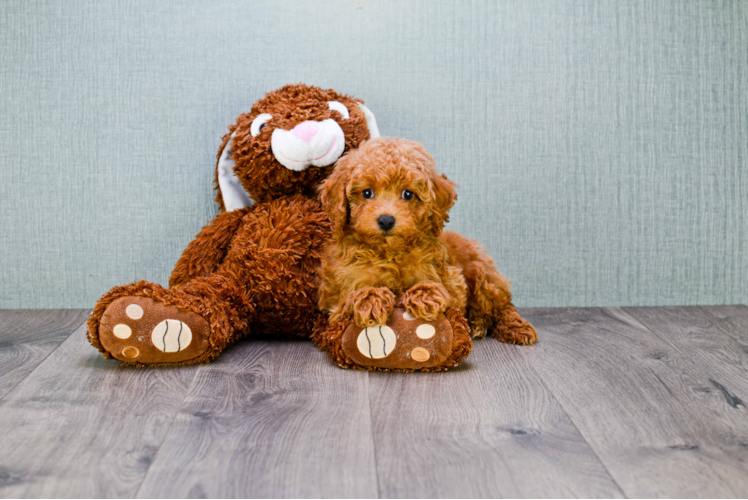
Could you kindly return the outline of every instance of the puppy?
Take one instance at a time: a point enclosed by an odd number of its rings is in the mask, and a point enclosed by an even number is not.
[[[319,306],[333,321],[352,316],[356,324],[361,328],[385,324],[395,305],[402,305],[412,316],[432,322],[449,307],[457,308],[467,318],[473,338],[489,334],[502,341],[515,344],[533,344],[537,337],[535,329],[519,315],[511,302],[510,282],[497,271],[492,260],[475,241],[469,240],[456,233],[442,231],[450,210],[456,199],[456,184],[436,172],[434,160],[420,144],[402,139],[378,138],[367,142],[338,161],[334,171],[320,187],[320,201],[332,220],[335,228],[333,239],[326,245],[320,268]]]

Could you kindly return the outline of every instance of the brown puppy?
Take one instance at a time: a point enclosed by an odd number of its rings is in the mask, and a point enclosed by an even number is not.
[[[436,172],[434,160],[420,144],[402,139],[380,138],[368,141],[339,160],[333,173],[320,187],[320,200],[333,221],[335,229],[333,240],[326,245],[320,270],[319,306],[330,313],[331,322],[352,315],[359,328],[385,324],[397,301],[415,318],[433,321],[449,307],[455,307],[467,317],[473,337],[489,334],[502,341],[515,344],[533,344],[537,337],[534,327],[520,317],[511,302],[510,282],[497,271],[492,260],[477,243],[452,232],[441,232],[456,197],[454,183]]]

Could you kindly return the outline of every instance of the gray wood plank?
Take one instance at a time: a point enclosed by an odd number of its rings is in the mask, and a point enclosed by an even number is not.
[[[121,367],[118,362],[105,359],[87,343],[83,324],[0,402],[0,497],[133,497],[185,396],[197,369],[190,367],[171,369],[141,369]]]
[[[518,351],[538,372],[627,496],[634,497],[745,497],[748,493],[748,416],[744,405],[732,405],[710,381],[720,370],[704,363],[701,351],[708,348],[703,344],[684,347],[672,339],[665,340],[648,329],[639,321],[620,309],[552,309],[527,311],[526,316],[538,329],[541,342],[533,349]],[[689,320],[705,321],[696,315]]]
[[[371,373],[371,405],[380,493],[384,497],[619,497],[623,495],[599,460],[530,365],[519,353],[523,351],[530,353],[536,348],[511,346],[489,338],[476,341],[473,353],[461,367],[450,372],[405,374]]]
[[[748,317],[748,306],[740,304],[733,305],[727,305],[705,306],[709,313],[716,317],[724,319],[725,318],[738,318],[741,323]]]
[[[706,307],[650,307],[625,308],[624,311],[643,324],[650,331],[699,366],[709,377],[708,384],[701,389],[706,392],[713,391],[724,394],[733,406],[740,399],[730,393],[740,394],[748,405],[748,306],[708,306]]]
[[[77,328],[87,320],[89,310],[80,310],[65,309],[61,310],[0,310],[0,400],[30,373]]]
[[[148,473],[138,497],[378,497],[377,491],[368,394],[368,373],[339,369],[309,342],[300,340],[274,341],[253,339],[234,351],[222,355],[217,362],[201,367],[194,386],[174,422]]]

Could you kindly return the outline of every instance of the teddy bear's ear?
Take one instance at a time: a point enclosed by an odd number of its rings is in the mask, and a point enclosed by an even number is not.
[[[381,136],[380,135],[375,116],[364,104],[359,102],[357,103],[364,115],[370,135],[369,139],[373,139]]]
[[[245,190],[240,181],[234,172],[235,162],[231,156],[231,147],[235,132],[229,137],[220,153],[216,168],[216,173],[217,187],[219,194],[222,207],[225,211],[230,211],[250,206],[253,202]]]

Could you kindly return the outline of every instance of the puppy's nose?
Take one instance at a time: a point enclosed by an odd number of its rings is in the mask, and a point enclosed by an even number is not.
[[[377,220],[379,227],[383,230],[387,231],[394,227],[396,221],[394,217],[389,215],[381,215]]]
[[[305,142],[309,142],[317,133],[319,129],[319,124],[315,121],[306,121],[301,123],[294,127],[292,131],[296,137],[300,139]]]

